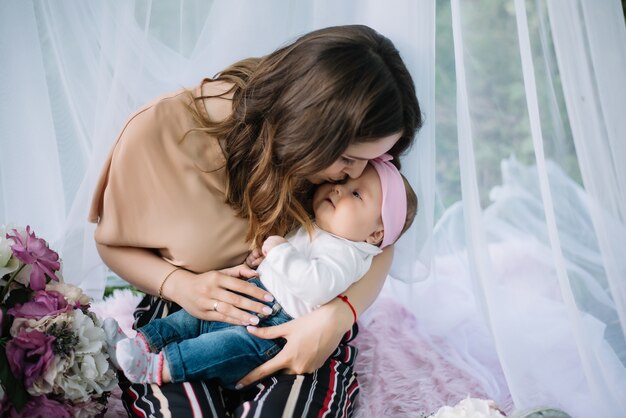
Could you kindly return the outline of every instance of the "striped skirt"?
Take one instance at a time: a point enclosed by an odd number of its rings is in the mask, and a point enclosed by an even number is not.
[[[313,373],[301,375],[275,375],[264,379],[246,389],[239,391],[232,391],[221,388],[215,381],[199,381],[179,383],[170,383],[159,386],[155,384],[132,384],[120,373],[120,386],[122,390],[122,399],[129,416],[138,417],[239,417],[262,418],[293,417],[348,417],[352,415],[359,387],[353,367],[357,352],[356,348],[348,344],[357,334],[358,328],[356,323],[352,330],[345,335],[342,343],[322,367]],[[135,328],[141,327],[151,320],[165,316],[180,309],[177,305],[166,302],[149,294],[140,303],[135,311]]]

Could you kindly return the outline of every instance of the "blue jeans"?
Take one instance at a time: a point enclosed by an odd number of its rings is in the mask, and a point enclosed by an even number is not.
[[[233,325],[226,323],[200,320],[182,310],[164,318],[153,320],[138,330],[145,338],[153,352],[163,351],[169,366],[172,382],[183,382],[193,380],[217,379],[225,388],[234,388],[235,384],[249,372],[274,356],[281,350],[286,341],[281,338],[273,340],[260,339],[250,334],[244,326]],[[258,301],[271,307],[274,312],[267,316],[260,318],[259,327],[278,325],[293,319],[275,302]],[[252,278],[247,281],[265,289],[258,278]]]

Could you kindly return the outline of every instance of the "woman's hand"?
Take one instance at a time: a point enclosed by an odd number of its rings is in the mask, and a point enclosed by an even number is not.
[[[251,300],[249,297],[269,301],[274,298],[266,291],[241,279],[255,277],[257,273],[244,264],[230,268],[198,274],[183,270],[179,270],[174,273],[174,277],[166,282],[163,291],[164,295],[178,304],[194,317],[205,320],[231,323],[237,325],[255,325],[260,321],[257,317],[245,311],[249,311],[264,314],[271,313],[271,309],[262,303]]]
[[[172,272],[173,266],[149,249],[133,247],[120,247],[97,244],[98,251],[103,260],[112,270],[139,289],[148,294],[159,295],[180,305],[192,315],[200,319],[225,322],[240,325],[258,324],[258,318],[245,311],[267,314],[266,306],[248,298],[252,297],[262,301],[272,301],[273,297],[266,291],[241,279],[255,277],[257,273],[245,265],[241,265],[226,269],[198,274],[182,269],[177,269]]]
[[[237,384],[238,388],[251,384],[280,370],[290,374],[299,374],[310,373],[321,367],[335,350],[346,332],[351,328],[353,320],[353,314],[347,305],[338,299],[334,300],[314,311],[301,317],[277,326],[262,328],[248,327],[248,331],[255,336],[265,339],[285,338],[287,342],[283,349],[273,358],[252,371]]]

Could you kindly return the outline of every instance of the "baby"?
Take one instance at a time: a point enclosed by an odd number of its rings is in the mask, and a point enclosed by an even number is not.
[[[280,324],[307,313],[338,296],[368,271],[373,257],[385,247],[394,243],[411,224],[417,210],[417,199],[409,184],[390,161],[392,157],[385,155],[369,162],[361,177],[339,184],[324,183],[316,191],[312,200],[316,224],[311,236],[303,226],[286,238],[271,236],[265,240],[262,250],[265,257],[258,268],[259,277],[248,281],[274,294],[275,302],[267,303],[272,313],[261,317],[258,326],[271,326]],[[230,388],[246,374],[278,353],[285,343],[284,339],[266,340],[253,336],[243,327],[220,322],[202,321],[181,310],[169,316],[152,321],[139,329],[135,339],[126,339],[114,320],[105,319],[105,329],[115,350],[111,350],[112,359],[132,383],[159,383],[217,379],[225,387]]]

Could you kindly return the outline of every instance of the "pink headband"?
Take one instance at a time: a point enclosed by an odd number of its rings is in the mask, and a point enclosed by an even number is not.
[[[403,180],[397,168],[389,162],[394,158],[388,154],[384,154],[379,157],[368,162],[375,168],[379,176],[382,190],[382,204],[381,213],[384,231],[384,237],[380,247],[381,249],[395,242],[399,237],[405,224],[407,208],[406,192]]]

